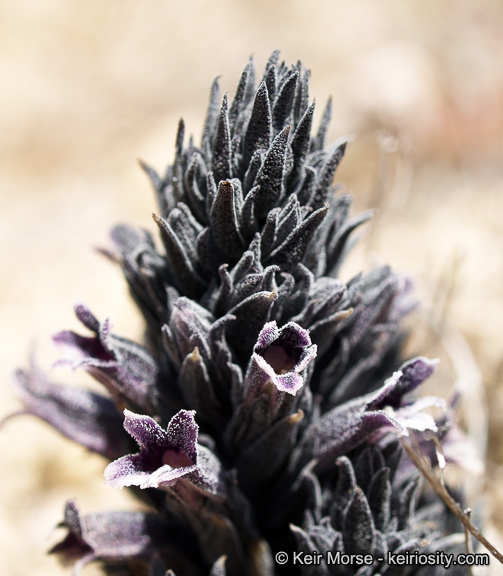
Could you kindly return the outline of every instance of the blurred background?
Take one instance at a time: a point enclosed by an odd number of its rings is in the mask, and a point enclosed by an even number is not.
[[[486,513],[486,535],[500,545],[503,522],[503,224],[503,3],[499,0],[359,0],[350,3],[339,0],[183,0],[88,0],[81,2],[66,0],[0,0],[0,401],[0,416],[20,408],[9,387],[12,370],[27,363],[32,351],[40,365],[49,369],[56,357],[48,338],[59,329],[80,329],[71,309],[76,301],[85,301],[99,318],[110,317],[118,334],[140,339],[143,325],[131,304],[119,271],[92,249],[109,245],[108,230],[119,221],[153,229],[150,214],[156,209],[150,185],[136,162],[139,157],[161,171],[173,159],[175,131],[180,115],[198,141],[213,78],[221,74],[221,87],[233,95],[241,70],[252,53],[260,72],[273,49],[280,48],[287,64],[300,59],[312,71],[311,94],[318,101],[318,121],[327,98],[332,94],[334,111],[329,140],[345,135],[355,136],[336,178],[355,196],[355,210],[378,206],[379,212],[344,269],[343,278],[384,261],[415,280],[417,297],[424,303],[410,322],[414,333],[409,349],[443,360],[430,387],[446,396],[456,383],[466,391],[460,414],[486,471],[477,476],[473,465],[472,502],[483,497]],[[58,539],[53,527],[61,520],[64,501],[76,497],[82,510],[136,506],[126,493],[105,488],[101,476],[106,462],[61,438],[45,424],[25,417],[7,422],[0,432],[0,573],[10,576],[69,574],[44,552]],[[62,373],[58,380],[88,385],[85,376]],[[90,566],[85,574],[99,573]]]

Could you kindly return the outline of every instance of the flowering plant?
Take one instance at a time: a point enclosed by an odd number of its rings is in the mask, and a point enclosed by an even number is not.
[[[119,225],[111,232],[116,251],[104,253],[121,266],[132,296],[145,318],[146,334],[143,346],[114,334],[109,320],[99,321],[84,304],[74,308],[88,335],[66,331],[55,335],[55,342],[66,352],[60,363],[86,370],[107,389],[103,395],[54,384],[35,368],[16,372],[16,386],[27,412],[44,419],[66,436],[108,459],[104,482],[114,488],[128,487],[151,508],[151,512],[110,512],[82,515],[74,501],[67,502],[62,523],[67,535],[50,552],[75,563],[75,574],[90,561],[101,561],[107,573],[165,575],[270,575],[286,572],[307,575],[442,574],[443,567],[406,566],[398,569],[386,562],[387,554],[459,552],[460,539],[447,507],[422,489],[422,477],[405,453],[399,439],[410,435],[426,446],[425,430],[439,438],[449,435],[450,411],[436,397],[417,400],[413,392],[433,373],[435,363],[422,357],[406,361],[401,357],[405,333],[400,321],[413,308],[409,281],[384,266],[344,283],[336,277],[354,230],[372,216],[371,211],[349,219],[350,199],[331,184],[346,147],[344,140],[327,149],[324,144],[332,109],[329,101],[316,134],[311,135],[315,105],[309,103],[309,73],[300,62],[288,68],[274,52],[256,89],[254,62],[247,63],[231,103],[226,93],[221,100],[218,80],[214,82],[200,147],[185,139],[183,120],[178,126],[175,161],[162,177],[145,165],[157,195],[159,213],[154,215],[164,250],[159,251],[150,233]],[[326,552],[336,555],[372,556],[370,565],[328,563]],[[318,563],[281,563],[297,554],[321,555]],[[433,405],[444,407],[444,415],[436,421],[421,409]],[[459,566],[452,573],[466,574]]]

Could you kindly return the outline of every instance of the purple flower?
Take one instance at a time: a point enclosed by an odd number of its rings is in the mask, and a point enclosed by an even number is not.
[[[184,557],[183,552],[186,545],[169,523],[163,522],[157,515],[131,512],[105,512],[81,516],[75,502],[70,500],[65,507],[64,519],[60,526],[68,530],[66,537],[51,549],[49,553],[58,554],[64,561],[74,563],[74,574],[79,574],[84,565],[95,560],[100,560],[108,564],[117,564],[134,561],[146,562],[156,553],[161,553],[175,566],[188,570],[196,568],[188,557]],[[166,544],[165,534],[169,534],[170,544]]]
[[[198,427],[195,421],[193,411],[181,410],[171,419],[165,431],[152,417],[135,414],[125,409],[124,428],[136,441],[140,448],[140,453],[123,457],[108,465],[104,474],[107,485],[118,488],[126,486],[139,486],[143,488],[171,487],[179,481],[187,481],[206,493],[212,495],[219,495],[220,483],[219,475],[221,466],[216,457],[206,447],[197,445]]]
[[[152,412],[158,400],[159,392],[156,386],[158,371],[157,363],[145,348],[133,342],[111,334],[111,325],[109,319],[101,324],[85,305],[77,305],[74,310],[78,318],[87,328],[95,333],[95,337],[84,337],[70,331],[63,331],[54,336],[55,343],[62,347],[68,348],[76,361],[64,360],[59,361],[58,365],[69,365],[73,367],[82,367],[102,383],[115,398],[131,403],[148,412]]]
[[[436,363],[422,358],[417,358],[405,364],[395,373],[376,391],[332,409],[310,425],[305,431],[299,445],[295,450],[292,461],[306,464],[309,459],[316,460],[316,471],[325,470],[335,459],[362,444],[376,429],[391,426],[397,429],[398,435],[408,435],[407,427],[422,431],[427,430],[438,431],[433,418],[426,414],[420,414],[420,410],[435,403],[437,405],[442,403],[436,399],[424,399],[414,402],[405,402],[404,397],[419,386],[432,374]]]
[[[304,382],[302,374],[316,356],[317,346],[311,344],[309,333],[293,321],[278,329],[275,320],[265,324],[259,335],[244,381],[244,393],[247,398],[253,397],[260,393],[266,383],[271,382],[279,392],[284,392],[294,395],[299,391]]]
[[[48,381],[45,375],[34,368],[28,371],[18,370],[15,375],[15,388],[19,396],[24,401],[24,409],[21,413],[33,414],[46,421],[67,437],[91,450],[111,459],[121,457],[128,449],[128,439],[122,427],[122,418],[113,401],[101,395],[80,389],[56,384]]]

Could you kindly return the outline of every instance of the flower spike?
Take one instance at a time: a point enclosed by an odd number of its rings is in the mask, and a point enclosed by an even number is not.
[[[337,275],[353,244],[353,234],[373,216],[372,210],[350,218],[351,199],[333,180],[346,151],[346,138],[325,147],[333,106],[330,98],[317,130],[314,126],[315,103],[309,97],[310,72],[299,62],[289,66],[274,51],[257,86],[254,60],[247,62],[233,98],[221,93],[218,77],[213,83],[200,145],[186,135],[185,121],[179,120],[173,164],[161,173],[143,164],[156,194],[158,241],[148,232],[121,225],[111,231],[115,251],[101,251],[119,266],[146,325],[142,345],[113,334],[110,320],[100,321],[83,305],[76,306],[76,314],[91,335],[62,331],[54,339],[69,355],[58,363],[86,369],[105,389],[103,395],[56,385],[36,371],[18,371],[16,389],[27,411],[50,423],[69,438],[106,457],[105,483],[112,488],[128,488],[151,508],[149,512],[106,512],[81,516],[74,502],[67,503],[63,524],[67,535],[50,552],[74,563],[76,573],[89,561],[101,562],[107,574],[163,576],[277,576],[290,573],[305,576],[443,576],[443,566],[387,565],[388,554],[464,553],[464,538],[446,507],[423,488],[420,475],[408,457],[412,443],[421,448],[432,466],[458,460],[466,441],[454,425],[453,407],[436,398],[417,398],[419,387],[433,372],[435,363],[424,358],[404,359],[404,318],[414,307],[410,281],[384,265],[343,282]],[[372,556],[369,565],[326,562],[330,555]],[[284,567],[276,561],[281,550],[290,561]],[[308,555],[320,562],[293,562]],[[469,576],[460,563],[454,575]],[[435,418],[423,409],[435,406]]]

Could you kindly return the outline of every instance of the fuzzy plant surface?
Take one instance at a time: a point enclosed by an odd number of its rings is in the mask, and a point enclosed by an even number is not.
[[[141,345],[115,334],[108,319],[100,320],[83,304],[74,309],[83,326],[82,334],[64,330],[53,338],[63,351],[60,363],[87,371],[104,386],[103,395],[54,383],[35,367],[16,372],[16,389],[27,411],[46,421],[66,436],[108,460],[103,479],[111,489],[128,487],[151,511],[110,511],[82,515],[75,501],[67,502],[61,525],[67,533],[50,552],[73,564],[76,575],[86,563],[97,561],[108,574],[170,576],[374,575],[444,575],[442,566],[396,566],[387,562],[387,553],[457,553],[464,550],[464,539],[444,505],[425,490],[420,475],[403,450],[399,436],[414,436],[435,463],[435,450],[423,433],[446,438],[452,425],[448,407],[437,422],[422,408],[443,403],[437,398],[418,398],[414,391],[433,373],[435,363],[424,358],[402,359],[404,335],[402,320],[414,306],[410,282],[385,266],[342,283],[337,274],[350,245],[352,232],[371,217],[371,211],[349,218],[351,198],[333,187],[334,174],[345,152],[346,141],[324,146],[332,111],[329,100],[316,133],[313,129],[314,102],[310,104],[308,71],[300,62],[288,67],[274,51],[257,83],[253,61],[247,63],[232,100],[213,83],[201,144],[186,138],[183,120],[179,124],[174,162],[162,176],[144,165],[157,195],[159,243],[146,231],[120,225],[111,232],[115,249],[104,252],[121,267],[133,298],[145,320],[145,340]],[[327,560],[327,554],[354,555],[352,562],[333,564]],[[465,568],[452,566],[448,574],[467,574]],[[368,553],[374,557],[368,566],[357,560]],[[317,563],[302,562],[303,557],[321,555]]]

